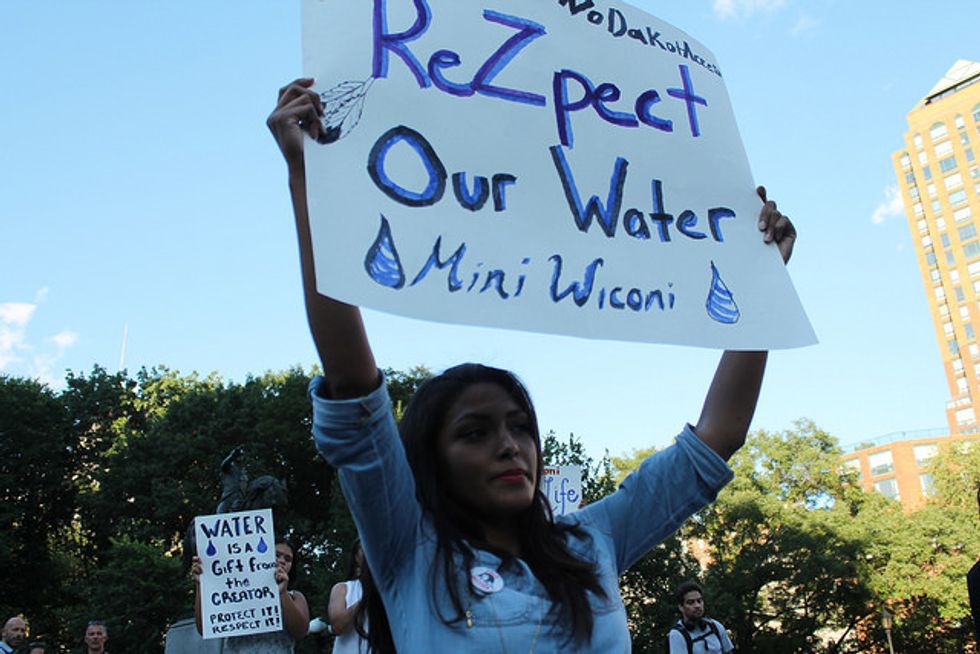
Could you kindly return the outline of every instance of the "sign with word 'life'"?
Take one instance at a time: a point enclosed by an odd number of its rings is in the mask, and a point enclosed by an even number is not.
[[[583,499],[582,494],[582,474],[581,467],[576,465],[564,465],[562,466],[545,466],[540,486],[541,490],[545,495],[555,516],[565,515],[578,509]]]
[[[606,339],[660,342],[740,349],[784,348],[812,344],[816,339],[774,245],[765,245],[756,225],[761,208],[719,65],[702,44],[670,25],[626,3],[597,0],[303,0],[304,67],[324,105],[323,134],[304,148],[317,290],[339,300],[416,318]]]
[[[277,631],[283,628],[278,586],[275,579],[276,561],[272,513],[270,509],[257,510],[195,517],[195,529],[198,555],[203,567],[200,583],[203,635],[204,639],[240,636]]]

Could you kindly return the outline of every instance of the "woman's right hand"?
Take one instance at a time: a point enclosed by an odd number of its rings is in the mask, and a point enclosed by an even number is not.
[[[315,139],[319,137],[322,127],[320,119],[323,113],[322,103],[318,94],[311,89],[314,82],[313,78],[300,78],[281,88],[276,107],[267,119],[267,125],[273,135],[289,166],[303,165],[304,131]]]

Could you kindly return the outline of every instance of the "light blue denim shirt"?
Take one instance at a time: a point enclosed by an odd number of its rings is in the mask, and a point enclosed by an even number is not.
[[[569,643],[567,629],[556,628],[545,589],[522,560],[503,567],[497,555],[477,549],[475,565],[497,570],[504,583],[501,590],[484,594],[468,589],[470,572],[460,570],[456,581],[473,619],[446,624],[439,616],[454,617],[447,591],[438,593],[440,599],[433,599],[432,563],[435,553],[434,532],[416,500],[414,479],[395,425],[384,380],[376,390],[364,397],[346,400],[327,400],[324,379],[318,376],[310,384],[313,412],[313,432],[318,452],[339,471],[341,484],[361,537],[365,555],[383,599],[397,649],[400,654],[459,652],[516,654],[533,651],[540,654],[569,651],[614,654],[632,650],[626,617],[618,586],[618,576],[659,542],[676,530],[688,517],[712,501],[733,475],[727,464],[686,426],[673,445],[648,458],[612,495],[557,520],[578,522],[588,536],[568,544],[583,559],[595,561],[606,599],[589,594],[594,616],[593,636],[586,647]]]

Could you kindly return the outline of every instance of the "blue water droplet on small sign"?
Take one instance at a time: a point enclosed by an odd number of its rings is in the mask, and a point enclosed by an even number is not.
[[[212,541],[210,539],[208,542],[208,546],[206,550],[206,554],[209,556],[213,556],[215,555],[217,550],[216,549]]]
[[[386,218],[381,214],[381,226],[376,239],[369,249],[365,258],[364,265],[369,276],[379,284],[396,289],[403,288],[405,281],[405,276],[391,233],[390,227]]]
[[[268,549],[267,545],[261,536],[256,548],[259,553],[265,553]]]
[[[713,261],[711,262],[712,278],[711,284],[706,304],[706,309],[709,317],[720,323],[731,324],[737,323],[740,317],[740,312],[731,292],[722,279]]]

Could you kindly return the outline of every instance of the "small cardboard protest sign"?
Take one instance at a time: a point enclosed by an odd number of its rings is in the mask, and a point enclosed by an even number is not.
[[[575,465],[564,465],[562,466],[545,466],[540,488],[545,495],[555,516],[565,515],[578,509],[582,501],[582,475],[581,466]]]
[[[719,65],[709,50],[682,31],[626,3],[597,0],[372,0],[303,0],[304,70],[324,102],[323,135],[304,148],[317,291],[340,300],[416,318],[605,339],[672,343],[732,349],[773,349],[813,344],[816,339],[775,246],[764,244],[756,223],[761,208]]]
[[[241,636],[276,631],[283,628],[278,586],[275,580],[276,560],[272,510],[264,509],[195,517],[195,529],[198,555],[202,561],[201,589],[203,637],[207,639]]]

